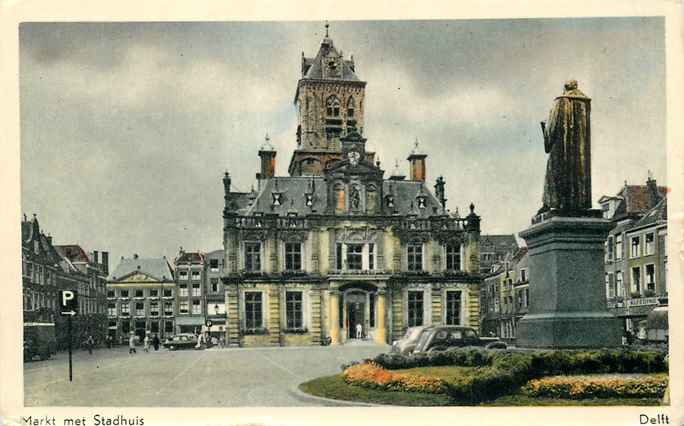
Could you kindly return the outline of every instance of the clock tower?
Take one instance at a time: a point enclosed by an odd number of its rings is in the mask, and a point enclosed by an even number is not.
[[[336,49],[328,31],[328,24],[326,24],[326,34],[315,57],[307,58],[302,52],[301,77],[297,85],[294,102],[298,112],[297,145],[289,165],[289,173],[293,176],[319,176],[335,161],[343,159],[341,139],[351,132],[363,134],[364,118],[364,99],[366,82],[360,80],[357,74],[353,56],[345,60],[341,50]]]

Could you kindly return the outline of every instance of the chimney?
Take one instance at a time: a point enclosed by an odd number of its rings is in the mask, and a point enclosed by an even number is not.
[[[418,140],[416,139],[414,148],[413,150],[407,159],[410,163],[410,180],[415,181],[426,182],[426,160],[427,155],[419,152],[418,145]]]
[[[270,143],[270,139],[267,133],[265,138],[265,142],[260,148],[258,154],[260,158],[261,162],[261,166],[260,171],[257,175],[258,180],[264,179],[268,179],[272,178],[275,174],[275,170],[276,162],[275,163],[276,152],[274,148]]]
[[[102,271],[104,275],[108,275],[109,271],[109,267],[108,252],[106,251],[102,251],[102,263],[101,261],[102,267]]]
[[[96,250],[94,250],[93,253],[93,263],[97,265],[99,264],[99,252]]]
[[[661,196],[658,189],[657,185],[656,180],[652,178],[652,174],[649,170],[647,181],[646,184],[647,188],[648,206],[649,209],[654,207],[661,199]]]

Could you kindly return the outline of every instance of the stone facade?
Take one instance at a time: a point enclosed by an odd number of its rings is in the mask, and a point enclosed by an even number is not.
[[[227,173],[224,178],[224,265],[222,277],[225,291],[227,342],[235,346],[271,346],[340,344],[355,338],[360,325],[362,338],[387,344],[403,335],[407,327],[432,324],[458,324],[479,327],[480,242],[480,219],[473,204],[467,217],[447,214],[443,178],[437,180],[435,196],[426,185],[427,155],[420,152],[417,145],[408,158],[411,172],[409,181],[397,173],[388,178],[373,153],[367,150],[363,130],[364,83],[359,80],[352,60],[344,60],[327,35],[316,57],[302,59],[302,75],[295,98],[299,110],[298,147],[293,154],[289,169],[290,176],[273,176],[275,152],[268,140],[259,151],[262,166],[256,191],[245,193],[231,191],[232,177]],[[351,98],[355,109],[350,112]]]
[[[157,334],[162,338],[176,333],[176,318],[177,314],[176,301],[177,289],[172,267],[165,257],[159,258],[140,258],[137,254],[130,258],[122,257],[120,263],[110,276],[107,283],[107,314],[109,323],[108,332],[118,343],[125,343],[130,333],[134,333],[142,340],[146,334],[152,335]]]

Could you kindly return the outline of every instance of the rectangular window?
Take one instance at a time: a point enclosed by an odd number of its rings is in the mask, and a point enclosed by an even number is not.
[[[303,312],[302,305],[303,293],[298,291],[288,291],[286,294],[286,328],[292,330],[303,328]]]
[[[163,297],[173,297],[173,293],[172,289],[164,289],[163,293]]]
[[[526,288],[525,291],[525,299],[524,304],[526,308],[529,304],[529,288]]]
[[[624,297],[623,273],[623,272],[618,270],[615,274],[616,287],[616,291],[617,297]]]
[[[245,256],[245,271],[257,272],[261,270],[261,263],[260,259],[261,249],[261,242],[247,242],[244,244]]]
[[[130,307],[128,303],[123,303],[120,305],[121,315],[122,316],[128,316],[130,312]]]
[[[285,269],[288,271],[300,271],[302,268],[302,243],[285,243]]]
[[[167,333],[173,333],[173,322],[171,321],[165,321],[164,327],[164,331]]]
[[[129,291],[127,290],[120,290],[120,297],[123,298],[128,298],[129,296]]]
[[[136,316],[145,316],[144,303],[139,302],[135,304],[136,306]]]
[[[656,290],[655,283],[655,265],[653,264],[649,264],[645,266],[645,275],[647,290],[651,291],[655,291]]]
[[[446,269],[450,271],[461,271],[461,248],[460,244],[448,244],[446,247]]]
[[[336,269],[338,270],[342,270],[343,268],[343,248],[341,243],[337,243],[336,246]]]
[[[621,260],[623,257],[623,238],[622,234],[620,234],[615,236],[615,256],[616,260]]]
[[[262,309],[262,292],[245,292],[245,325],[247,330],[252,331],[263,328]]]
[[[607,241],[606,250],[606,258],[609,262],[613,260],[614,248],[614,240],[613,236],[609,236]]]
[[[363,244],[347,244],[346,247],[347,251],[346,255],[347,267],[348,270],[362,270],[362,260]]]
[[[150,304],[150,316],[158,316],[159,314],[159,302],[157,301],[151,301]]]
[[[213,273],[214,272],[218,271],[219,267],[219,263],[218,259],[210,259],[210,269]]]
[[[605,279],[606,295],[607,299],[611,299],[615,297],[615,289],[613,281],[613,274],[611,273],[606,273],[605,275]]]
[[[201,300],[193,300],[192,305],[192,314],[195,315],[201,314],[202,312],[200,301]]]
[[[630,257],[632,258],[636,258],[640,256],[640,238],[641,237],[637,236],[631,238],[631,248]]]
[[[645,236],[645,255],[653,255],[655,252],[655,234],[653,233],[647,233]]]
[[[422,263],[423,259],[422,248],[422,244],[409,244],[407,247],[407,263],[408,271],[423,271]]]
[[[180,284],[179,287],[179,296],[183,297],[187,297],[188,295],[188,289],[187,284]]]
[[[179,306],[179,314],[188,314],[189,310],[189,304],[187,300],[185,301],[180,301]]]
[[[520,272],[520,276],[521,282],[527,282],[528,279],[527,274],[527,270],[525,269],[521,269]]]
[[[108,315],[111,316],[116,316],[116,304],[114,303],[108,303]]]
[[[200,280],[200,271],[196,270],[193,270],[191,274],[192,281],[193,280]]]
[[[130,323],[128,320],[121,322],[121,327],[122,335],[126,336],[129,334],[130,330]]]
[[[632,278],[631,287],[631,291],[634,293],[641,293],[641,268],[639,267],[633,267],[632,269],[631,280]]]
[[[212,293],[218,293],[219,291],[219,282],[218,278],[212,278],[210,281],[211,285],[211,289]]]
[[[445,320],[447,325],[461,325],[461,291],[446,291],[446,316]]]
[[[196,297],[201,296],[201,290],[200,283],[193,283],[192,286],[192,296]]]
[[[374,270],[376,269],[375,262],[375,244],[373,243],[369,243],[368,246],[368,269],[370,270]]]
[[[115,291],[113,290],[108,290],[107,293],[107,297],[110,298],[114,298],[115,296]]]
[[[152,297],[158,297],[159,293],[159,290],[157,289],[150,289],[149,292],[149,296]]]
[[[179,278],[182,280],[187,280],[188,276],[188,271],[184,269],[179,271]]]
[[[150,331],[153,333],[158,333],[159,331],[159,322],[157,321],[152,321],[150,324]]]
[[[164,301],[164,315],[168,316],[172,316],[174,314],[173,303],[173,302]]]
[[[423,299],[424,293],[421,291],[408,291],[408,326],[410,327],[419,326],[423,325],[423,318],[424,304]]]
[[[143,290],[139,289],[140,290],[135,290],[135,296],[136,298],[140,298],[144,297],[144,295]]]

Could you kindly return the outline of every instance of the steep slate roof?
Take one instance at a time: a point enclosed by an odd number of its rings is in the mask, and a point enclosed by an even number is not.
[[[480,240],[480,246],[482,247],[486,246],[489,247],[493,247],[495,251],[505,251],[518,248],[517,240],[513,234],[499,235],[490,235],[482,234]]]
[[[649,225],[654,224],[660,221],[667,221],[667,198],[663,198],[657,205],[644,214],[644,216],[635,223],[629,228],[636,228]]]
[[[205,255],[199,252],[182,252],[175,260],[175,264],[184,263],[204,263],[204,259]]]
[[[90,263],[90,259],[86,252],[78,245],[56,245],[55,248],[61,256],[67,259],[71,262],[81,262]]]
[[[291,212],[295,212],[299,215],[311,214],[315,209],[317,213],[324,213],[327,205],[327,194],[325,177],[317,176],[313,177],[309,176],[305,177],[296,176],[294,177],[275,177],[262,182],[262,189],[257,195],[252,205],[242,210],[240,214],[251,215],[257,212],[261,213],[276,214],[284,216]],[[419,218],[425,218],[437,214],[443,214],[442,207],[436,198],[424,183],[416,181],[397,181],[383,180],[383,195],[394,194],[394,209],[400,215],[416,214]],[[426,198],[426,206],[423,210],[418,208],[416,198],[421,192]],[[313,190],[314,198],[312,207],[306,206],[306,199],[305,194]],[[281,204],[274,207],[272,195],[275,191],[281,193]]]
[[[325,37],[322,42],[318,52],[315,58],[303,58],[302,65],[302,69],[303,79],[324,79],[323,72],[323,59],[330,54],[340,58],[342,56],[334,46],[332,38]],[[342,68],[341,78],[334,78],[349,81],[361,81],[355,73],[355,67],[353,61],[342,58],[340,60]],[[328,76],[326,79],[330,79]]]
[[[598,202],[603,202],[612,199],[617,199],[618,203],[613,218],[615,219],[645,212],[649,207],[649,189],[648,185],[626,185],[613,197],[603,196]],[[657,186],[658,192],[661,198],[665,197],[667,192],[667,188],[663,186]]]
[[[111,281],[116,281],[135,272],[141,272],[159,281],[164,280],[168,281],[173,280],[173,269],[165,257],[161,258],[134,258],[122,258],[118,266],[110,276],[108,279]]]

